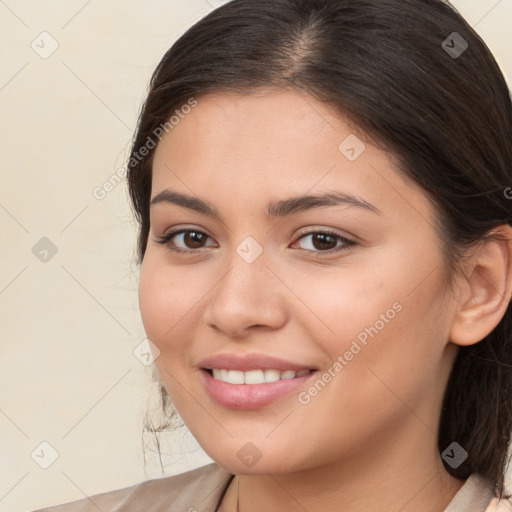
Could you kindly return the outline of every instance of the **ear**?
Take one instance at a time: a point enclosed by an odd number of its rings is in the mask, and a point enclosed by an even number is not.
[[[465,346],[474,344],[485,338],[500,322],[504,316],[511,299],[512,289],[512,227],[508,225],[502,225],[489,231],[473,252],[468,260],[463,263],[464,275],[459,281],[460,291],[456,299],[457,304],[450,332],[450,341],[457,345]]]

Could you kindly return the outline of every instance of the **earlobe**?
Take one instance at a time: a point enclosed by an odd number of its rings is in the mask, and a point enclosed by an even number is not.
[[[512,287],[512,227],[508,225],[502,225],[489,231],[472,253],[470,258],[464,263],[464,274],[461,278],[457,309],[454,316],[450,332],[450,341],[455,344],[465,346],[474,344],[485,338],[500,322],[504,316],[511,299]]]

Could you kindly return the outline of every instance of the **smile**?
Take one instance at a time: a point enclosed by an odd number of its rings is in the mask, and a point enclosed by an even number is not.
[[[247,410],[254,409],[259,409],[279,400],[293,396],[306,386],[308,381],[313,378],[317,371],[303,369],[298,371],[290,370],[279,371],[272,369],[249,370],[247,371],[203,368],[199,375],[205,390],[211,399],[219,405],[231,409]],[[265,379],[268,371],[268,381]]]
[[[299,392],[318,371],[317,367],[306,363],[283,359],[270,354],[252,353],[220,353],[206,358],[196,363],[199,373],[200,380],[210,398],[219,405],[232,409],[248,410],[261,408]]]

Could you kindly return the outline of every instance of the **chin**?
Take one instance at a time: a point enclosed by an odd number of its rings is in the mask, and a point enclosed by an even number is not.
[[[249,475],[286,473],[306,469],[307,464],[301,465],[299,461],[295,461],[290,458],[290,448],[284,448],[280,450],[270,446],[264,448],[258,447],[257,443],[253,443],[249,442],[234,442],[224,447],[217,445],[214,450],[209,450],[207,445],[202,448],[216,463],[227,471],[234,474],[245,474]]]

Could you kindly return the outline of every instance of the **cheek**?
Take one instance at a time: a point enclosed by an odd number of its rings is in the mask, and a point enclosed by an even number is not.
[[[304,331],[309,333],[312,340],[323,346],[324,350],[333,358],[350,349],[353,340],[359,340],[361,347],[365,347],[364,342],[383,335],[401,314],[401,301],[400,284],[394,281],[394,275],[383,273],[362,261],[348,268],[332,268],[327,272],[304,272],[303,276],[289,275],[287,281],[293,283],[293,292],[301,300],[294,301],[293,321],[300,323]]]
[[[170,344],[176,344],[180,339],[178,333],[187,328],[187,323],[192,315],[190,314],[194,304],[197,300],[197,291],[193,292],[193,287],[183,285],[184,275],[177,270],[173,270],[149,251],[145,255],[141,268],[139,286],[139,304],[142,320],[147,336],[162,351],[166,350]]]
[[[356,402],[378,405],[379,400],[396,400],[391,389],[406,400],[415,402],[425,390],[425,386],[436,386],[439,365],[447,339],[449,323],[449,310],[443,306],[442,298],[445,291],[439,272],[434,272],[425,279],[437,263],[414,258],[390,258],[386,262],[381,259],[380,266],[361,268],[359,272],[354,271],[336,283],[327,276],[315,279],[315,286],[297,291],[297,295],[308,297],[308,304],[316,315],[303,316],[299,321],[306,322],[305,318],[312,318],[318,328],[313,332],[321,334],[316,340],[330,356],[333,362],[342,358],[342,370],[339,364],[335,386],[344,400],[351,401],[343,392],[349,389]]]
[[[180,383],[185,382],[187,377],[186,373],[190,365],[186,348],[190,335],[194,328],[193,306],[198,302],[198,294],[191,285],[186,285],[190,280],[185,274],[177,269],[171,269],[164,260],[148,250],[141,266],[139,285],[139,306],[146,336],[159,348],[159,354],[155,361],[155,365],[173,404],[177,407],[186,407],[186,401],[187,393],[183,394],[183,387]],[[184,399],[185,404],[181,405]]]
[[[346,359],[352,358],[342,372],[344,381],[338,380],[340,392],[344,389],[353,390],[353,395],[344,405],[355,414],[362,410],[372,414],[378,411],[384,417],[394,415],[409,414],[407,406],[413,409],[422,408],[424,403],[441,392],[442,376],[440,366],[446,341],[446,317],[439,311],[438,298],[441,288],[425,285],[418,296],[407,296],[408,290],[400,294],[398,290],[389,294],[377,309],[372,308],[371,315],[367,316],[368,323],[348,342],[357,344],[343,347],[347,352],[343,354]],[[395,298],[396,308],[387,309]]]

